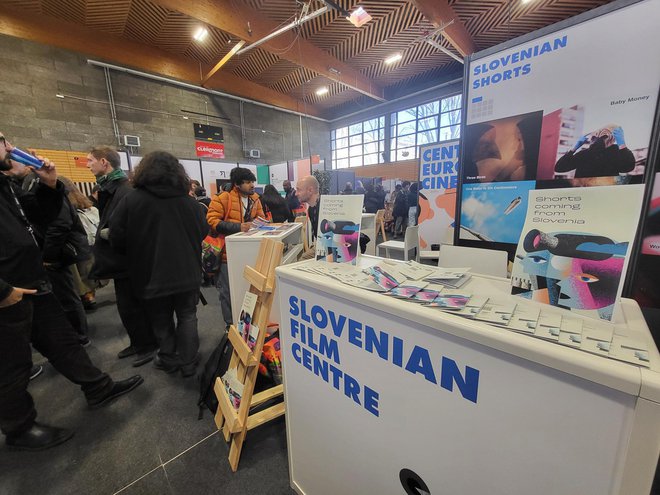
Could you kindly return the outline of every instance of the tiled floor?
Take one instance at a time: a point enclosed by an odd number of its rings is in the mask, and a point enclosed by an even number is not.
[[[197,420],[199,387],[196,377],[184,379],[179,375],[168,375],[153,368],[151,364],[136,369],[131,367],[131,358],[118,360],[115,354],[129,343],[115,310],[112,287],[107,287],[98,293],[99,308],[89,315],[91,345],[87,349],[94,363],[118,380],[139,372],[146,380],[142,386],[103,409],[90,412],[79,389],[60,375],[39,355],[35,353],[35,363],[44,362],[45,372],[30,384],[30,390],[35,400],[40,420],[45,423],[74,429],[77,433],[71,441],[49,450],[36,453],[13,452],[0,445],[0,494],[156,494],[294,494],[289,486],[285,426],[283,418],[250,432],[244,445],[238,471],[232,474],[227,461],[228,447],[216,429],[210,413],[206,411],[203,420]],[[203,363],[219,340],[221,317],[215,289],[202,289],[210,305],[198,308],[200,342]]]

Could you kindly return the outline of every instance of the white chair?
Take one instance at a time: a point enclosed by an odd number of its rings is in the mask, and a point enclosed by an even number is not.
[[[431,263],[436,263],[436,261],[439,257],[439,250],[420,250],[419,259],[422,263],[426,260],[431,260]],[[454,228],[455,227],[451,226],[446,229],[444,236],[441,240],[440,250],[445,244],[453,244]]]
[[[391,240],[378,244],[378,255],[390,259],[393,252],[403,252],[403,260],[407,261],[410,259],[414,259],[419,261],[419,247],[418,226],[407,227],[404,238],[404,241],[399,241]],[[414,249],[413,257],[411,258],[410,254]]]
[[[507,277],[508,255],[507,251],[448,245],[441,245],[438,262],[438,266],[447,268],[468,267],[472,268],[471,273],[482,274],[503,277]]]

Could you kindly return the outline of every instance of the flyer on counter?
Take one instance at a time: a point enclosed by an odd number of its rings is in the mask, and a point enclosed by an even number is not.
[[[320,200],[316,248],[316,259],[336,263],[346,263],[356,265],[359,249],[360,228],[364,195],[322,195]]]
[[[512,275],[512,292],[528,299],[566,309],[580,315],[610,322],[621,294],[632,244],[635,237],[644,190],[644,185],[632,185],[533,190],[529,192],[528,207],[523,229],[518,243]]]

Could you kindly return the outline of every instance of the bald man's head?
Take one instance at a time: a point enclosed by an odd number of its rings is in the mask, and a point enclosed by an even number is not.
[[[302,178],[297,181],[296,188],[296,193],[298,198],[301,202],[305,202],[311,205],[315,205],[319,195],[319,185],[318,181],[315,177],[310,175]]]

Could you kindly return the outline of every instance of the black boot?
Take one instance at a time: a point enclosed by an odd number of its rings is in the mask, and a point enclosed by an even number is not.
[[[43,425],[36,422],[29,429],[19,434],[7,434],[5,442],[9,447],[16,450],[35,451],[44,450],[55,446],[65,442],[74,436],[74,431],[60,428]]]

